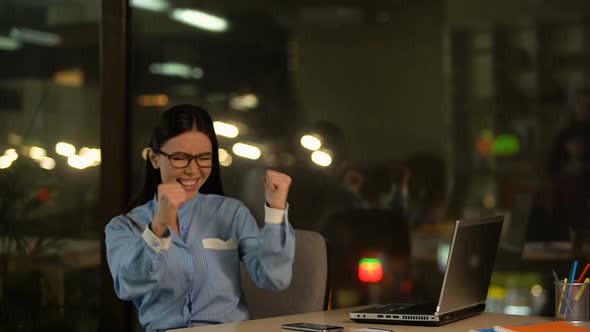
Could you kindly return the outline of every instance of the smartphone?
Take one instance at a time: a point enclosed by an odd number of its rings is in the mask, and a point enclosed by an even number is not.
[[[343,327],[339,326],[327,325],[307,323],[294,323],[290,324],[283,324],[281,327],[284,329],[301,331],[316,332],[339,332],[344,330]]]

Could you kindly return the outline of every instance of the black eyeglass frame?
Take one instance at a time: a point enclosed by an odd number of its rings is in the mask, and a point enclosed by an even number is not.
[[[213,165],[213,152],[207,152],[194,155],[182,152],[174,152],[170,154],[164,152],[160,150],[153,150],[158,154],[160,154],[168,158],[171,167],[178,169],[182,169],[188,167],[193,159],[199,167],[204,168],[211,168]],[[182,159],[186,161],[186,166],[174,166],[172,158],[176,157],[181,156],[186,157]],[[202,165],[199,160],[207,156],[210,160],[210,165]]]

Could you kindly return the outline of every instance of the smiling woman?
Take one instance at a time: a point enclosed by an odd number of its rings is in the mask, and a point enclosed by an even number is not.
[[[259,186],[264,188],[266,204],[265,225],[261,231],[247,208],[238,200],[223,196],[220,173],[219,149],[211,118],[205,110],[191,105],[177,105],[163,112],[149,142],[149,158],[146,162],[146,175],[144,185],[132,207],[126,214],[113,218],[106,228],[107,258],[117,294],[121,299],[133,301],[139,311],[141,324],[149,331],[244,320],[250,317],[240,285],[240,260],[244,264],[257,287],[273,290],[283,290],[290,284],[294,251],[294,232],[287,219],[287,196],[291,181],[290,177],[283,173],[268,171]]]

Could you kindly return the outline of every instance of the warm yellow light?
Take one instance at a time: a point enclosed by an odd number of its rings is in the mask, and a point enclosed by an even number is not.
[[[236,138],[239,133],[239,131],[237,127],[231,124],[219,121],[216,121],[212,124],[214,124],[214,129],[216,134],[219,135],[231,138]]]
[[[253,145],[249,145],[244,143],[237,143],[233,145],[232,150],[236,155],[249,159],[255,160],[260,158],[261,154],[261,150]]]
[[[317,136],[311,135],[303,135],[300,140],[300,144],[305,148],[314,151],[319,150],[322,144],[320,140]]]
[[[325,167],[329,166],[332,162],[332,159],[331,155],[325,152],[321,151],[314,151],[311,156],[311,160],[316,164],[320,166]]]
[[[533,297],[538,297],[542,294],[543,290],[543,287],[537,284],[531,287],[531,295],[535,296]]]
[[[71,69],[69,70],[65,70],[59,71],[55,73],[53,79],[54,83],[65,86],[74,87],[79,87],[83,85],[84,81],[84,72],[80,69]]]
[[[89,164],[87,159],[78,155],[73,155],[69,157],[67,161],[68,165],[74,168],[79,169],[84,169],[92,165],[90,162]]]
[[[101,163],[101,154],[100,149],[89,148],[87,147],[82,147],[79,152],[78,155],[86,160],[86,164],[90,166],[95,166]]]
[[[0,156],[0,169],[5,169],[11,166],[12,164],[12,159],[8,156]]]
[[[137,101],[138,105],[144,107],[163,107],[167,105],[169,101],[169,99],[167,95],[163,94],[158,94],[154,95],[142,95],[138,96]]]
[[[224,149],[220,148],[218,151],[219,155],[219,159],[220,165],[227,167],[231,165],[233,161],[233,157]]]
[[[67,157],[69,157],[75,154],[76,150],[75,146],[71,144],[63,142],[58,142],[55,147],[55,150],[57,154]]]
[[[15,149],[9,149],[5,151],[4,155],[10,158],[11,162],[13,162],[18,159],[18,154]]]
[[[246,94],[242,95],[239,95],[231,98],[230,101],[230,107],[237,110],[244,111],[252,109],[257,107],[259,102],[257,96],[254,94]]]
[[[45,157],[46,155],[46,150],[42,148],[34,146],[29,149],[29,157],[37,161],[38,161]]]
[[[55,168],[56,164],[55,160],[54,159],[49,157],[44,157],[46,158],[41,159],[39,163],[40,167],[47,170],[51,170]]]

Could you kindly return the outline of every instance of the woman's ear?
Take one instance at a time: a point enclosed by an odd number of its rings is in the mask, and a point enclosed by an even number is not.
[[[157,155],[151,148],[147,148],[148,150],[148,157],[151,163],[153,168],[155,169],[159,169],[159,167],[157,159]]]

